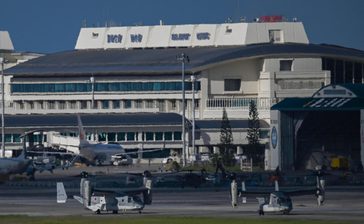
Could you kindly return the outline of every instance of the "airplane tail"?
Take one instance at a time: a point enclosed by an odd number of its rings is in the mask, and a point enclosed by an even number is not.
[[[145,171],[144,174],[144,183],[145,187],[147,190],[143,192],[143,198],[144,204],[148,205],[152,204],[152,179],[151,175],[149,171]]]
[[[80,145],[86,145],[90,143],[87,141],[85,132],[83,126],[81,118],[79,114],[77,116],[78,123],[78,127],[79,135]]]
[[[279,184],[278,180],[276,180],[274,181],[275,185],[275,191],[279,191]]]
[[[57,203],[66,203],[67,199],[67,196],[64,186],[62,182],[57,182]]]

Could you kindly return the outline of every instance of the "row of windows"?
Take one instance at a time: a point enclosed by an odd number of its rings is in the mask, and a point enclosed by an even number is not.
[[[92,107],[92,101],[30,101],[15,101],[13,105],[16,109],[25,109],[29,110],[38,109],[58,109],[62,110],[67,109],[88,109],[92,108],[96,109],[118,109],[122,108],[127,109],[136,108],[134,109],[153,108],[157,108],[161,111],[166,111],[167,102],[169,103],[168,110],[176,110],[177,102],[179,105],[182,101],[173,99],[169,100],[159,100],[94,100],[94,106]],[[199,100],[195,100],[195,108],[199,108]],[[186,104],[190,102],[187,99]]]
[[[182,134],[179,130],[174,132],[142,132],[140,136],[138,132],[117,132],[101,133],[97,134],[97,140],[103,142],[116,142],[137,141],[175,141],[182,140]],[[72,133],[62,133],[62,135],[76,137],[76,134]],[[92,140],[92,136],[90,133],[86,133],[86,136],[88,140]]]
[[[21,141],[20,134],[5,134],[5,142],[8,143],[20,143]],[[0,133],[0,143],[2,140],[2,136]]]
[[[115,142],[138,141],[177,141],[182,140],[182,133],[178,131],[173,132],[143,132],[140,140],[139,137],[140,137],[138,132],[118,132],[102,133],[98,134],[98,141],[105,142]],[[5,143],[20,143],[21,141],[20,134],[5,134]],[[46,135],[41,135],[33,135],[32,142],[39,142],[46,141]],[[75,133],[60,133],[63,135],[68,136],[77,137]],[[87,139],[91,141],[91,134],[87,132]],[[2,139],[0,134],[0,141]]]
[[[182,91],[182,82],[118,82],[112,83],[94,83],[94,91],[99,92],[104,92],[121,91],[125,92],[132,91]],[[92,92],[92,83],[40,83],[38,84],[11,84],[11,91],[14,93],[32,93],[37,92],[41,93],[46,92]],[[192,82],[185,82],[185,90],[192,90]],[[200,82],[196,82],[195,90],[200,90]]]
[[[326,57],[322,58],[322,70],[327,70],[331,71],[331,84],[353,83],[363,83],[364,77],[364,64],[362,63],[351,61],[338,60],[331,58],[324,58]]]

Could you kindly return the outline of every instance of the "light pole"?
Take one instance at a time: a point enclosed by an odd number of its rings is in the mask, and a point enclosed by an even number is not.
[[[3,159],[5,156],[5,126],[4,122],[5,122],[4,116],[5,112],[5,108],[4,85],[4,70],[5,58],[0,58],[1,68],[1,97],[2,105],[1,118],[2,128],[1,126],[2,136],[1,147],[2,151],[1,156]]]
[[[182,148],[183,166],[184,168],[186,165],[186,147],[185,128],[185,63],[188,62],[189,62],[189,60],[188,56],[183,53],[181,55],[177,56],[177,58],[180,62],[181,60],[182,68],[182,113],[183,111],[182,118],[182,137],[183,143]]]
[[[195,141],[195,82],[196,78],[193,74],[191,77],[192,87],[192,143],[193,155],[196,160],[196,156]]]

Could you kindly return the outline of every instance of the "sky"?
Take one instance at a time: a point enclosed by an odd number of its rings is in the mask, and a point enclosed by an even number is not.
[[[4,0],[0,0],[0,29],[9,31],[15,50],[19,52],[51,53],[70,50],[74,49],[80,28],[85,24],[89,27],[96,26],[103,26],[107,23],[124,26],[145,25],[157,25],[161,19],[167,25],[213,23],[222,23],[231,17],[235,22],[244,17],[247,21],[253,21],[254,18],[266,15],[281,15],[289,19],[295,18],[303,22],[310,42],[315,44],[326,43],[364,50],[364,0],[128,0]]]

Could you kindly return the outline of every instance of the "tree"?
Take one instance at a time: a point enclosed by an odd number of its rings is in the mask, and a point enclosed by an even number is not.
[[[263,148],[259,141],[260,131],[259,115],[257,109],[256,103],[255,101],[251,100],[249,104],[249,113],[248,126],[247,137],[248,141],[248,145],[246,148],[246,154],[256,162],[261,164],[261,157],[263,150]]]
[[[222,157],[222,161],[224,165],[230,166],[233,165],[234,161],[233,152],[233,137],[229,120],[225,108],[223,108],[223,113],[221,125],[220,134],[220,153]]]
[[[255,101],[251,100],[249,104],[249,113],[247,138],[249,143],[249,145],[259,145],[259,135],[260,131],[259,116],[257,109],[257,107]]]

